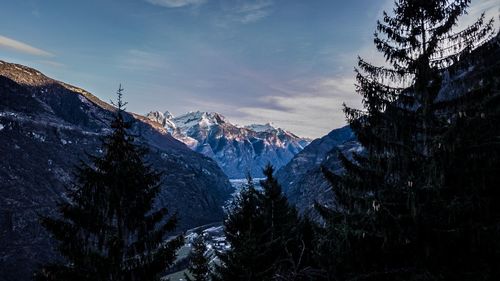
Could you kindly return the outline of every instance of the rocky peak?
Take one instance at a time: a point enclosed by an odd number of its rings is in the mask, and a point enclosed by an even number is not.
[[[248,129],[257,132],[266,132],[278,130],[282,130],[279,128],[275,127],[275,125],[271,122],[269,122],[265,124],[251,124],[244,127]]]
[[[257,124],[246,126],[239,126],[232,123],[220,113],[214,112],[192,111],[177,117],[167,118],[167,113],[161,114],[154,112],[147,114],[149,118],[160,123],[177,139],[181,141],[194,150],[214,159],[230,178],[244,178],[246,173],[250,171],[256,177],[262,176],[261,169],[269,162],[278,168],[285,164],[308,144],[310,140],[299,137],[292,133],[277,127],[270,123],[261,125]]]
[[[175,116],[168,111],[165,111],[163,114],[163,116],[167,119],[173,119],[174,117]]]

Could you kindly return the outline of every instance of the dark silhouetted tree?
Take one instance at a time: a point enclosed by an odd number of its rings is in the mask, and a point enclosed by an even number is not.
[[[91,156],[92,164],[81,164],[77,172],[77,183],[68,192],[69,201],[59,205],[60,218],[43,217],[40,221],[58,243],[58,249],[65,261],[46,265],[35,275],[37,280],[118,280],[122,281],[157,280],[175,259],[177,250],[183,243],[182,235],[166,241],[166,234],[175,228],[177,220],[175,215],[167,219],[167,208],[153,209],[153,205],[160,188],[159,181],[162,176],[142,161],[147,151],[134,143],[134,138],[126,131],[131,127],[131,123],[126,121],[125,104],[122,100],[122,87],[118,91],[117,111],[111,125],[112,133],[104,138],[102,156]]]
[[[219,255],[221,263],[216,269],[214,280],[315,280],[318,272],[313,266],[313,227],[310,221],[300,219],[294,207],[290,205],[282,192],[281,187],[273,175],[274,169],[268,164],[263,171],[266,178],[260,182],[262,188],[262,192],[255,189],[251,178],[249,178],[247,186],[236,200],[224,224],[228,241],[231,245],[231,249]]]
[[[232,246],[229,250],[218,255],[221,265],[216,265],[213,280],[219,280],[223,281],[238,280],[254,281],[261,280],[269,280],[272,275],[273,264],[268,262],[267,257],[270,250],[265,247],[267,230],[263,216],[263,196],[254,186],[253,179],[249,176],[246,186],[234,200],[232,204],[229,208],[227,217],[224,222],[225,232],[227,241]]]
[[[475,171],[495,165],[499,157],[483,162],[486,152],[475,148],[472,140],[482,142],[498,156],[499,143],[487,143],[498,136],[495,126],[487,125],[499,116],[491,114],[491,119],[483,122],[479,127],[489,128],[488,133],[473,137],[457,117],[456,109],[460,107],[465,112],[484,103],[487,89],[481,88],[481,95],[460,88],[445,89],[448,72],[470,57],[473,50],[491,37],[492,21],[484,22],[484,15],[464,30],[455,33],[454,27],[469,5],[471,0],[398,0],[392,14],[384,13],[383,20],[377,23],[374,44],[386,59],[388,66],[374,66],[359,57],[357,70],[357,91],[363,98],[364,111],[345,107],[346,116],[359,141],[365,149],[362,153],[339,154],[346,172],[341,176],[325,171],[325,175],[333,185],[337,203],[334,209],[317,206],[327,223],[327,230],[320,244],[322,249],[329,249],[322,254],[329,259],[325,267],[333,278],[360,280],[485,280],[492,279],[489,254],[480,253],[484,246],[494,242],[487,238],[498,234],[498,210],[493,202],[500,203],[494,185],[498,180],[498,176],[490,174],[490,178],[482,183],[478,175],[470,182],[466,176]],[[445,102],[442,91],[451,91],[454,96]],[[474,168],[465,163],[476,158]],[[476,235],[485,232],[481,242]],[[473,97],[467,103],[463,97]],[[454,168],[461,168],[458,175]],[[471,223],[476,218],[479,223]]]
[[[274,175],[274,168],[269,164],[262,170],[266,178],[260,182],[263,189],[263,219],[267,227],[266,240],[266,248],[270,249],[267,259],[273,266],[272,272],[274,280],[316,280],[318,270],[314,270],[312,259],[313,241],[312,228],[312,224],[308,219],[301,220],[295,208],[289,204],[287,199],[283,193],[280,185]]]

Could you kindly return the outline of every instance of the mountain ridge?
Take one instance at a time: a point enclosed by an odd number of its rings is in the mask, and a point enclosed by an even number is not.
[[[177,117],[172,116],[169,112],[152,111],[145,116],[165,127],[172,136],[186,144],[191,149],[214,159],[230,178],[245,178],[248,171],[254,177],[262,177],[262,169],[268,162],[277,168],[286,164],[296,154],[309,144],[310,140],[305,138],[301,138],[290,132],[274,126],[270,123],[241,126],[233,124],[222,114],[215,112],[192,111]]]
[[[318,203],[326,205],[334,204],[334,198],[333,193],[329,184],[324,178],[321,168],[323,166],[337,173],[341,173],[342,167],[337,155],[338,151],[349,155],[348,151],[359,147],[354,134],[348,125],[334,130],[328,134],[311,142],[307,147],[296,155],[288,164],[284,166],[276,172],[276,177],[282,188],[290,203],[294,204],[300,212],[310,214],[315,218],[313,204]]]

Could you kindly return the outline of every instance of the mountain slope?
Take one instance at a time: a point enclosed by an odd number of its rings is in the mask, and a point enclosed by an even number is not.
[[[268,162],[278,168],[286,164],[292,157],[303,149],[308,144],[309,140],[301,138],[287,131],[275,127],[270,124],[260,125],[253,125],[242,127],[230,123],[225,117],[218,113],[197,111],[174,117],[168,112],[150,112],[147,117],[163,126],[177,139],[183,142],[192,149],[214,159],[230,178],[244,178],[249,171],[253,177],[261,177],[263,168]]]
[[[38,222],[38,215],[55,215],[56,203],[65,200],[64,190],[71,187],[75,165],[89,159],[85,154],[100,155],[100,139],[107,133],[114,108],[84,90],[54,80],[31,68],[0,61],[0,280],[28,280],[36,264],[55,258],[48,235]],[[139,115],[127,114],[127,118],[135,121],[132,130],[138,137],[136,141],[150,149],[146,160],[157,169],[164,172],[162,188],[157,201],[158,206],[166,206],[173,212],[178,210],[180,218],[179,230],[221,220],[223,215],[221,207],[232,191],[229,181],[214,161],[190,150],[183,144],[170,136],[163,127]]]
[[[333,171],[341,171],[341,165],[337,156],[337,150],[348,152],[359,148],[358,144],[355,140],[354,132],[347,126],[333,130],[327,135],[312,142],[302,151],[297,154],[288,164],[277,171],[276,176],[289,200],[293,204],[302,212],[308,212],[312,210],[312,205],[316,202],[324,204],[332,204],[333,195],[330,185],[326,181],[320,169],[322,165]]]

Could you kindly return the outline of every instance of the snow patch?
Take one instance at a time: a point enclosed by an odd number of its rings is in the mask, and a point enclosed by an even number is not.
[[[43,135],[32,132],[31,134],[33,138],[34,137],[37,140],[43,142],[45,142],[46,139],[44,135],[43,137]]]
[[[78,95],[78,97],[82,103],[86,104],[87,105],[92,105],[92,104],[87,98],[82,95]]]
[[[175,116],[168,111],[165,111],[163,114],[166,119],[173,119],[174,117]]]
[[[253,124],[243,127],[249,129],[256,132],[267,132],[275,130],[276,130],[280,129],[276,127],[272,122],[269,122],[265,124]]]

